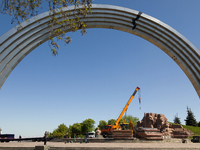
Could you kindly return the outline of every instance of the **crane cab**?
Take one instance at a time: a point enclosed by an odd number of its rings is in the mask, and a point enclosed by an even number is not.
[[[113,130],[113,126],[111,125],[104,125],[106,126],[102,126],[101,131],[101,136],[102,134],[104,138],[106,138],[108,134],[109,133]]]
[[[130,126],[129,123],[121,123],[120,126],[121,130],[130,130]]]

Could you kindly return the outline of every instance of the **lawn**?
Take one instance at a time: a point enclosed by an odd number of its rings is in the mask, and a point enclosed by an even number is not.
[[[187,129],[193,132],[195,136],[196,135],[200,135],[200,127],[191,126],[183,125],[182,126],[182,127]]]

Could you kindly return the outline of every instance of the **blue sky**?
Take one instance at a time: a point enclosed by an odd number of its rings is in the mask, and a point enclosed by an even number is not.
[[[63,123],[68,126],[74,123],[81,122],[88,118],[94,119],[97,127],[100,120],[108,120],[112,118],[116,119],[122,110],[131,95],[138,85],[141,89],[141,96],[142,100],[141,109],[139,109],[138,96],[135,97],[129,107],[127,113],[139,118],[141,120],[145,112],[161,113],[165,115],[169,121],[173,122],[174,117],[177,113],[183,125],[187,114],[187,106],[192,110],[197,121],[200,121],[200,103],[198,95],[187,77],[175,62],[161,50],[149,42],[134,35],[120,31],[105,29],[88,29],[86,35],[82,36],[79,31],[67,34],[72,37],[72,42],[66,46],[64,43],[60,43],[59,56],[53,57],[47,43],[42,44],[25,57],[11,73],[0,90],[0,95],[1,117],[0,126],[4,133],[12,133],[23,137],[38,136],[43,136],[44,132],[48,131],[52,132],[59,124]],[[95,0],[93,4],[106,4],[122,6],[143,12],[162,21],[175,29],[183,35],[189,40],[200,50],[200,12],[199,8],[200,4],[200,0],[170,0],[166,1],[156,0],[142,0],[138,1],[128,0],[123,1],[119,0]],[[0,14],[1,21],[0,24],[0,37],[14,26],[10,25],[11,19],[8,15]]]

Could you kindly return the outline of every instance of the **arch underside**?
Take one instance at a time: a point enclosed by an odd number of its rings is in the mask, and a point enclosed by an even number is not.
[[[87,24],[87,28],[105,28],[118,30],[130,33],[140,37],[150,42],[155,45],[166,53],[170,57],[175,61],[187,76],[194,87],[199,97],[200,97],[200,51],[188,40],[182,35],[178,32],[166,24],[152,17],[140,12],[130,9],[122,7],[108,5],[92,4],[92,13],[87,15],[85,18],[81,18],[81,21],[83,21]],[[46,12],[37,16],[37,22],[35,18],[31,18],[29,22],[22,23],[23,28],[19,33],[15,27],[0,37],[0,89],[7,78],[12,71],[23,58],[38,46],[43,43],[49,39],[48,26],[48,17],[49,13]],[[73,10],[74,6],[72,6],[65,9],[64,11]],[[58,24],[53,28],[61,28]],[[75,17],[72,14],[71,18]],[[68,33],[71,30],[67,30]],[[58,18],[61,20],[63,18]]]

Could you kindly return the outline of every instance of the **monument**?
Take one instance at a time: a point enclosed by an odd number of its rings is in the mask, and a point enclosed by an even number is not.
[[[140,138],[151,139],[160,139],[164,137],[164,136],[168,136],[172,138],[187,138],[192,135],[194,134],[194,133],[187,129],[184,129],[181,125],[177,124],[170,124],[165,116],[166,115],[154,113],[144,113],[144,116],[142,120],[137,122],[136,130],[138,130],[138,135]]]

